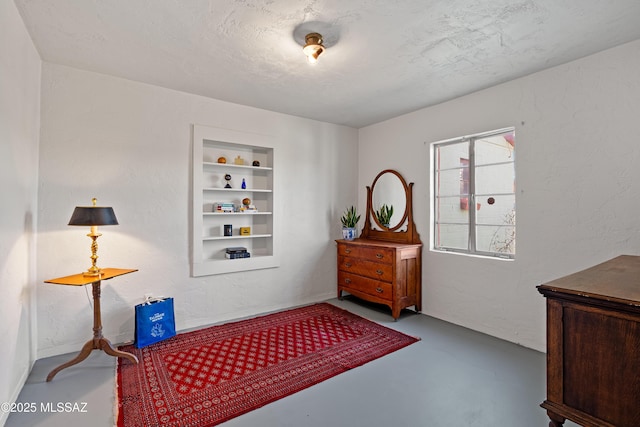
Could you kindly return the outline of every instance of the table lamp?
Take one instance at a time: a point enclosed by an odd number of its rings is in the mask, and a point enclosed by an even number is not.
[[[87,271],[83,273],[86,276],[99,276],[101,273],[101,269],[97,267],[96,262],[98,258],[97,253],[97,238],[103,234],[97,232],[97,226],[108,225],[119,225],[112,207],[100,207],[96,206],[97,198],[92,198],[92,206],[77,206],[74,211],[68,224],[74,226],[90,226],[90,233],[86,235],[92,239],[91,250],[91,254],[92,265]]]

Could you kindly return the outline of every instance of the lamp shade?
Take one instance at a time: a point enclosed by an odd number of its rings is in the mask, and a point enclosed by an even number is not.
[[[68,225],[79,226],[93,226],[114,225],[118,225],[118,222],[112,207],[100,207],[96,206],[84,207],[75,207],[75,208]]]

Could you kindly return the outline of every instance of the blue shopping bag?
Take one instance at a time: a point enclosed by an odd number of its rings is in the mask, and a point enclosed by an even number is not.
[[[155,299],[149,299],[143,303],[135,306],[135,332],[134,341],[136,348],[141,348],[172,337],[176,335],[174,311],[174,302],[173,298],[157,298]]]

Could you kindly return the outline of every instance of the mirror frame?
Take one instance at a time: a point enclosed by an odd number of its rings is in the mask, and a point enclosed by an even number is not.
[[[407,194],[408,189],[406,183],[402,177],[397,171],[391,170],[385,170],[377,175],[372,184],[371,189],[371,210],[367,209],[367,212],[372,216],[368,219],[372,220],[371,226],[376,225],[382,230],[396,231],[397,230],[404,226],[408,215]],[[405,194],[405,198],[402,215],[398,220],[394,220],[394,226],[384,226],[378,219],[374,206],[376,186],[382,178],[387,176],[388,172],[397,178]],[[396,216],[394,212],[394,217]]]
[[[408,184],[400,173],[395,170],[387,169],[380,172],[375,178],[371,186],[367,186],[367,205],[365,219],[365,223],[361,234],[361,238],[411,244],[422,243],[418,234],[413,220],[412,197],[413,182]],[[400,180],[405,192],[405,211],[402,218],[397,224],[390,228],[384,227],[378,222],[373,205],[373,191],[378,180],[387,173],[393,174]],[[372,216],[374,219],[374,223],[379,226],[382,230],[373,229]],[[397,231],[397,230],[406,225],[406,230]]]

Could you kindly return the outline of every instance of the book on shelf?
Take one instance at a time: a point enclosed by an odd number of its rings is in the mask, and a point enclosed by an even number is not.
[[[233,253],[245,253],[247,252],[247,248],[245,247],[227,247],[226,249],[226,253],[230,254]]]
[[[213,211],[215,212],[222,213],[226,213],[235,212],[235,205],[232,203],[215,203],[213,206]]]
[[[255,205],[241,205],[238,210],[241,212],[249,213],[253,213],[258,212],[257,207],[256,209]]]
[[[230,259],[234,259],[249,258],[250,256],[250,252],[228,253],[229,252],[225,253],[225,258]]]

